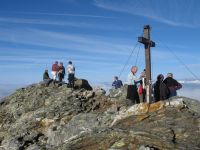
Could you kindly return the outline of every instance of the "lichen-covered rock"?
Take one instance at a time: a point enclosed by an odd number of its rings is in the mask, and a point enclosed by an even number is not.
[[[53,150],[74,150],[79,149],[83,150],[106,149],[113,150],[136,149],[145,150],[150,149],[154,150],[161,149],[200,149],[200,102],[183,97],[175,97],[165,101],[161,101],[151,104],[143,103],[134,105],[130,105],[126,97],[126,86],[111,92],[107,97],[103,89],[86,90],[82,88],[74,90],[64,85],[58,87],[51,84],[47,87],[40,84],[34,84],[24,88],[18,89],[15,93],[5,98],[0,105],[0,150],[44,150],[48,149]]]

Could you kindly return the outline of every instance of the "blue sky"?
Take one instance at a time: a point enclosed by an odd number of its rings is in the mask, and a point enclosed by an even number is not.
[[[199,79],[200,75],[200,62],[199,58],[200,54],[199,46],[200,24],[200,0],[16,0],[0,0],[0,66],[1,70],[0,77],[0,84],[28,84],[41,81],[43,72],[46,68],[50,70],[52,63],[56,60],[64,62],[66,67],[68,60],[72,60],[76,67],[76,76],[79,78],[84,78],[93,83],[106,82],[112,82],[113,76],[118,75],[122,69],[126,61],[137,42],[137,37],[141,36],[144,24],[149,24],[152,28],[152,33],[151,37],[156,43],[156,47],[152,49],[152,77],[155,78],[160,72],[165,75],[169,72],[173,72],[176,79],[195,79],[193,75],[180,63],[180,59]],[[125,68],[120,78],[125,81],[129,72],[131,65],[138,65],[139,69],[138,76],[144,68],[144,50],[143,45],[138,44],[129,62]],[[178,61],[174,54],[178,56]]]

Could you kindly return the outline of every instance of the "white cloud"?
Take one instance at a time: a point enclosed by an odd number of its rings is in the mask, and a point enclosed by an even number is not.
[[[159,22],[173,26],[195,27],[200,27],[200,21],[199,13],[200,13],[198,8],[199,6],[199,2],[194,0],[173,0],[175,1],[169,0],[164,0],[166,1],[158,0],[95,0],[95,5],[102,8],[120,12],[123,12],[138,16],[140,16],[155,20]]]
[[[128,55],[130,50],[131,45],[119,44],[115,44],[115,38],[111,39],[108,42],[107,38],[103,39],[103,37],[101,37],[90,35],[69,34],[65,33],[54,32],[41,30],[31,29],[10,29],[0,28],[1,34],[0,40],[13,43],[26,44],[32,45],[49,47],[57,49],[62,49],[66,51],[70,50],[72,51],[83,52],[104,54],[121,55]]]
[[[56,26],[61,27],[65,26],[78,28],[83,29],[81,28],[85,29],[85,28],[89,30],[95,29],[106,30],[112,30],[123,31],[130,30],[130,28],[126,28],[119,26],[114,25],[109,23],[108,21],[97,20],[93,21],[95,20],[86,21],[82,20],[75,21],[78,19],[65,19],[61,18],[47,19],[42,18],[38,19],[26,18],[6,17],[0,17],[0,23],[3,24],[18,24],[33,25]],[[109,19],[111,19],[110,17]]]
[[[187,97],[199,100],[200,102],[200,91],[199,93],[200,89],[200,84],[194,83],[185,83],[187,84],[183,84],[183,88],[179,90],[178,91],[178,95]]]
[[[0,17],[0,22],[2,23],[6,23],[23,24],[40,25],[45,25],[62,26],[66,26],[82,28],[94,28],[107,29],[107,28],[103,28],[101,25],[83,22],[67,21],[60,21],[56,19],[57,20],[52,20],[36,19],[32,19],[16,18],[10,18]],[[111,29],[113,28],[108,28],[110,29]]]
[[[104,19],[112,19],[117,17],[115,17],[98,15],[84,14],[80,14],[64,13],[57,13],[41,12],[27,12],[13,11],[9,11],[9,13],[17,14],[28,15],[32,15],[47,16],[62,16],[77,17],[82,17],[89,18]],[[2,12],[6,12],[8,11],[4,11]]]

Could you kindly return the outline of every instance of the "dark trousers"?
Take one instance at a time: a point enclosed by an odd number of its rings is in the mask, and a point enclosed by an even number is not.
[[[63,82],[62,81],[64,78],[64,74],[62,73],[58,73],[59,82]]]
[[[74,74],[68,74],[69,87],[74,88]]]
[[[137,86],[135,85],[128,85],[127,92],[127,99],[130,99],[133,103],[134,104],[139,103],[139,98],[137,90]]]
[[[45,85],[45,86],[49,86],[49,84],[54,80],[52,79],[44,79],[43,81]]]

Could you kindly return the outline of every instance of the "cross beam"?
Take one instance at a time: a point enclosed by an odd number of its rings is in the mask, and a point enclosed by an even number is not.
[[[138,42],[142,43],[143,45],[144,43],[145,53],[145,61],[146,77],[146,101],[147,103],[151,103],[152,101],[152,93],[151,76],[151,52],[150,48],[153,47],[155,47],[155,42],[151,41],[150,38],[150,29],[151,29],[149,25],[145,25],[143,31],[143,37],[138,37]]]

